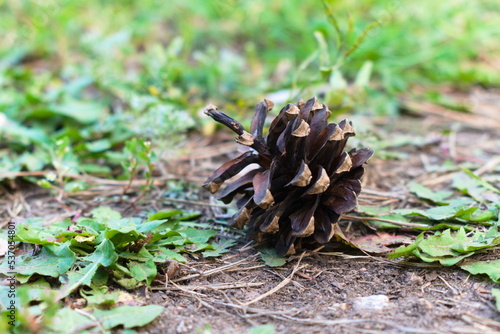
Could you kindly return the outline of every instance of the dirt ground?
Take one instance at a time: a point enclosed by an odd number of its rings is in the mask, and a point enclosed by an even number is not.
[[[228,254],[212,260],[191,256],[188,263],[181,265],[174,279],[168,280],[161,277],[151,290],[133,292],[147,303],[163,305],[167,309],[156,321],[141,329],[139,333],[209,333],[247,333],[252,327],[263,324],[274,324],[277,333],[500,333],[500,314],[496,309],[490,292],[494,284],[485,277],[472,276],[456,267],[448,267],[403,259],[389,260],[384,256],[374,256],[334,243],[323,248],[298,253],[290,257],[286,266],[274,268],[266,266],[260,258],[254,244],[226,227],[214,226],[238,239],[238,243]],[[408,134],[432,139],[420,146],[403,146],[392,150],[408,154],[403,160],[372,158],[363,181],[365,190],[359,204],[376,206],[385,205],[400,208],[425,205],[408,192],[408,182],[416,181],[433,189],[451,189],[451,179],[456,171],[431,171],[430,165],[440,166],[445,160],[486,165],[500,155],[500,130],[489,125],[481,126],[488,117],[500,117],[500,96],[479,92],[484,95],[472,119],[460,119],[460,112],[443,113],[438,107],[430,111],[428,106],[409,105],[406,116],[396,119],[356,118],[356,122],[367,122],[393,136],[400,134]],[[133,215],[145,210],[159,210],[174,206],[186,209],[201,210],[207,220],[213,217],[225,217],[225,208],[198,188],[209,173],[228,158],[235,155],[236,145],[229,135],[222,133],[210,139],[194,136],[190,139],[185,156],[164,166],[163,173],[191,182],[188,191],[178,198],[161,187],[134,208],[119,206],[125,214]],[[110,193],[105,201],[96,196],[93,200],[78,198],[68,199],[62,204],[47,198],[45,193],[30,187],[5,191],[0,198],[3,218],[15,214],[23,216],[44,214],[46,218],[54,220],[73,215],[78,209],[84,214],[104,202],[109,205],[117,201]],[[377,233],[361,219],[344,219],[341,224],[342,230],[349,235],[368,235]],[[360,306],[358,297],[384,295],[376,305]],[[481,256],[491,259],[500,259],[500,249]],[[388,232],[414,237],[418,234],[410,230]],[[443,130],[448,131],[448,136],[442,136]]]

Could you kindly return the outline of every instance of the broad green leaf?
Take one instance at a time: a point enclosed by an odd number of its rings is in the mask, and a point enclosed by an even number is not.
[[[92,153],[101,152],[108,150],[112,147],[112,145],[109,139],[102,139],[91,142],[89,142],[85,144],[87,149]]]
[[[458,210],[452,207],[448,206],[439,206],[437,207],[433,207],[429,209],[426,211],[424,211],[423,216],[432,220],[445,220],[453,218],[456,216]]]
[[[59,298],[63,298],[82,285],[90,286],[92,279],[101,265],[108,267],[116,262],[118,258],[118,256],[114,250],[114,245],[109,240],[105,239],[100,245],[98,245],[93,253],[81,259],[90,263],[80,270],[71,272],[68,275],[68,279],[66,283],[60,291]]]
[[[145,233],[156,230],[156,229],[160,230],[164,230],[167,228],[175,228],[177,223],[176,222],[172,222],[166,219],[161,219],[163,220],[155,220],[147,221],[138,225],[137,226],[137,230],[140,232]],[[158,228],[161,227],[161,229]]]
[[[476,232],[472,237],[468,238],[467,242],[454,245],[453,250],[463,253],[464,252],[473,252],[479,250],[496,246],[500,244],[500,234],[498,233],[498,229],[496,225],[490,228],[490,230],[485,233],[480,231],[476,230]]]
[[[114,305],[118,300],[119,295],[121,291],[117,291],[110,293],[106,287],[102,289],[93,289],[89,291],[80,290],[80,294],[87,300],[88,305],[97,306],[101,306],[109,307]]]
[[[389,214],[391,210],[389,206],[365,206],[362,205],[358,206],[358,212],[361,213],[371,216],[380,216]]]
[[[98,222],[97,220],[93,219],[79,219],[76,225],[84,229],[88,232],[94,235],[98,236],[101,232],[106,230],[106,229],[105,225]]]
[[[108,230],[103,233],[107,239],[111,240],[114,245],[118,246],[122,245],[126,245],[144,238],[146,237],[146,235],[138,231],[135,225],[132,220],[124,218],[121,219],[108,221],[107,220]]]
[[[422,251],[433,257],[453,256],[458,255],[454,250],[453,252],[453,247],[459,244],[467,243],[468,240],[464,229],[460,229],[456,234],[452,236],[450,229],[444,231],[438,235],[431,236],[420,242],[418,246]]]
[[[73,119],[81,123],[89,124],[97,122],[100,116],[104,114],[106,109],[103,104],[92,101],[69,100],[63,104],[53,105],[47,110],[39,109],[32,113],[31,117],[49,117],[56,114],[68,117]]]
[[[184,235],[187,240],[191,242],[196,244],[203,243],[207,243],[208,240],[218,234],[213,230],[200,230],[192,228],[187,228],[184,230],[179,232],[183,235]]]
[[[447,206],[439,206],[430,208],[426,210],[422,209],[399,209],[392,211],[395,213],[407,216],[407,215],[414,216],[419,216],[427,218],[435,221],[446,220],[454,218],[460,209],[446,205]]]
[[[414,251],[418,248],[418,246],[423,239],[424,241],[424,235],[425,234],[421,233],[412,244],[405,246],[401,246],[396,249],[393,253],[388,254],[388,258],[391,259],[399,257],[408,257],[412,255],[414,255]]]
[[[22,275],[30,275],[37,274],[54,277],[57,277],[67,272],[71,268],[75,261],[76,257],[67,244],[61,245],[45,245],[37,256],[33,256],[30,254],[21,255],[16,259],[15,272]],[[12,271],[9,268],[5,259],[0,267],[0,273],[5,274]]]
[[[93,262],[84,267],[76,271],[72,271],[68,273],[67,281],[63,285],[59,291],[58,298],[61,299],[67,296],[78,288],[83,285],[90,286],[92,280],[98,269],[100,265],[98,262]]]
[[[90,291],[80,290],[81,296],[87,300],[87,305],[98,306],[103,306],[108,307],[115,305],[118,300],[118,296],[120,295],[120,291],[108,292],[108,288],[102,287],[104,288],[94,288]]]
[[[498,234],[497,225],[491,227],[489,231],[483,232],[477,229],[473,236],[467,237],[464,228],[460,228],[458,232],[452,235],[449,229],[435,235],[423,239],[423,234],[420,235],[414,243],[408,246],[399,248],[394,252],[389,254],[389,258],[393,258],[403,256],[409,256],[413,255],[426,262],[435,262],[439,261],[442,265],[449,266],[454,265],[466,258],[474,255],[477,251],[497,246],[500,242],[500,235]]]
[[[185,257],[180,254],[179,253],[164,247],[158,247],[158,250],[155,254],[155,256],[153,260],[156,262],[163,263],[167,261],[165,260],[174,260],[178,262],[185,263],[187,262]]]
[[[121,325],[125,328],[130,328],[144,326],[152,321],[164,311],[164,307],[157,305],[148,305],[146,306],[125,306],[117,307],[111,310],[96,310],[93,314],[105,329],[109,330],[117,326]]]
[[[456,174],[453,180],[453,187],[461,192],[470,196],[479,202],[496,202],[500,201],[498,189],[480,178],[476,176],[471,172],[465,169],[464,168],[464,172]]]
[[[83,315],[68,307],[64,307],[57,311],[49,327],[52,333],[76,333],[78,330],[78,333],[82,333],[79,329],[86,328],[92,328],[96,326],[91,324],[95,322],[88,317]],[[91,333],[85,331],[84,333]]]
[[[54,235],[48,232],[46,228],[19,223],[16,228],[15,240],[18,241],[35,244],[42,245],[49,245],[57,243]]]
[[[182,211],[178,210],[171,210],[167,211],[160,211],[149,216],[147,221],[162,220],[170,218],[174,216],[182,214]]]
[[[417,183],[414,182],[410,184],[410,191],[415,194],[420,198],[425,199],[437,204],[442,205],[447,203],[445,200],[451,196],[453,192],[447,191],[434,191],[427,188]]]
[[[461,167],[461,170],[467,174],[470,177],[476,181],[483,187],[489,190],[497,193],[500,194],[500,189],[499,189],[479,176],[476,175],[471,171],[464,167]]]
[[[101,174],[106,175],[111,173],[112,169],[110,167],[102,165],[91,163],[82,163],[84,164],[80,164],[80,167],[83,172],[90,174]]]
[[[205,257],[218,257],[223,254],[228,252],[231,248],[233,246],[236,244],[236,240],[230,239],[222,239],[218,242],[211,245],[214,247],[213,249],[204,251],[202,254]]]
[[[133,278],[134,278],[139,282],[147,281],[146,282],[149,286],[157,274],[156,264],[151,260],[145,262],[129,261],[128,266]]]
[[[267,265],[271,267],[276,267],[283,266],[286,262],[286,258],[278,256],[275,249],[265,248],[263,248],[258,250],[262,259],[266,264]]]
[[[446,256],[430,256],[430,255],[423,252],[420,252],[418,248],[414,252],[415,255],[425,262],[438,262],[442,265],[446,266],[450,266],[454,265],[462,260],[467,257],[474,255],[474,253],[467,253],[462,255]]]
[[[92,209],[92,214],[93,218],[94,218],[102,223],[108,220],[113,220],[122,218],[121,214],[118,212],[106,206],[101,206],[97,208],[93,210]]]
[[[265,324],[267,325],[262,325],[251,328],[248,334],[274,334],[275,332],[275,328],[274,324]]]
[[[185,244],[186,240],[179,232],[175,231],[170,231],[164,234],[156,234],[153,236],[153,240],[157,242],[154,243],[155,246],[181,246]]]
[[[207,243],[198,243],[194,244],[188,244],[181,248],[181,247],[175,248],[180,251],[183,249],[184,251],[193,252],[198,252],[204,250],[209,250],[213,249],[213,246],[211,244]]]
[[[137,252],[135,252],[125,251],[118,254],[120,258],[142,262],[145,262],[150,260],[154,258],[154,256],[144,247],[143,247]]]
[[[485,274],[489,276],[495,283],[500,283],[500,259],[496,260],[486,261],[473,261],[475,260],[468,261],[460,265],[461,268],[473,274]]]
[[[115,248],[113,244],[110,240],[105,239],[103,242],[96,247],[93,253],[83,258],[83,260],[94,263],[97,263],[107,267],[108,266],[116,262],[118,258],[118,256],[115,251]]]
[[[124,288],[128,290],[133,290],[144,284],[140,283],[134,278],[123,278],[119,279],[116,279],[116,283],[117,283]]]

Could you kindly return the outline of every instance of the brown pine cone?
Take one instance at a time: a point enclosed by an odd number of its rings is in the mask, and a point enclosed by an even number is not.
[[[267,136],[263,138],[263,127],[268,112],[274,105],[271,101],[265,100],[257,105],[255,115],[252,121],[250,133],[245,130],[241,124],[218,110],[213,104],[206,107],[205,113],[217,121],[225,125],[238,134],[236,142],[252,148],[238,157],[223,164],[208,178],[203,187],[212,193],[216,193],[224,182],[239,173],[251,163],[259,166],[245,173],[227,185],[219,194],[217,198],[227,204],[233,200],[236,195],[242,195],[237,201],[239,210],[232,218],[233,225],[241,229],[248,224],[248,236],[261,241],[263,236],[269,236],[277,250],[278,254],[292,253],[303,238],[322,244],[329,242],[334,233],[333,225],[338,222],[340,215],[357,208],[357,197],[361,191],[360,179],[365,171],[363,165],[373,154],[373,150],[365,148],[359,150],[353,149],[348,152],[343,151],[348,138],[355,135],[352,123],[345,119],[337,124],[326,122],[331,114],[328,108],[314,97],[305,102],[301,100],[295,104],[287,104],[272,122]]]

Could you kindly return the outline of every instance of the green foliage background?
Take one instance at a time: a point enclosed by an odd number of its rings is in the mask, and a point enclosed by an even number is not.
[[[416,95],[454,107],[453,103],[442,97],[436,88],[445,85],[461,89],[474,85],[499,86],[500,74],[492,69],[495,53],[499,51],[497,23],[500,19],[500,4],[495,0],[441,2],[426,0],[415,2],[402,0],[357,2],[280,0],[239,1],[235,0],[203,1],[80,1],[68,0],[24,1],[5,0],[0,2],[0,84],[0,171],[9,172],[42,170],[45,166],[54,165],[54,152],[57,140],[68,138],[78,165],[81,171],[108,176],[124,157],[113,153],[120,151],[125,140],[137,136],[145,140],[153,138],[159,153],[169,154],[184,132],[205,121],[198,118],[200,108],[209,102],[221,105],[230,113],[248,114],[260,99],[271,96],[283,101],[311,95],[325,94],[326,103],[341,110],[383,115],[397,115],[400,96],[411,97]],[[347,60],[343,57],[349,48],[355,50]],[[415,88],[426,85],[426,93]]]

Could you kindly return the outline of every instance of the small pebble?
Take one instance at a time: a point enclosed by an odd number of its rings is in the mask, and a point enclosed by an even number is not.
[[[359,297],[354,299],[353,308],[356,310],[381,310],[385,307],[389,305],[389,298],[385,295],[371,295],[373,296]]]

